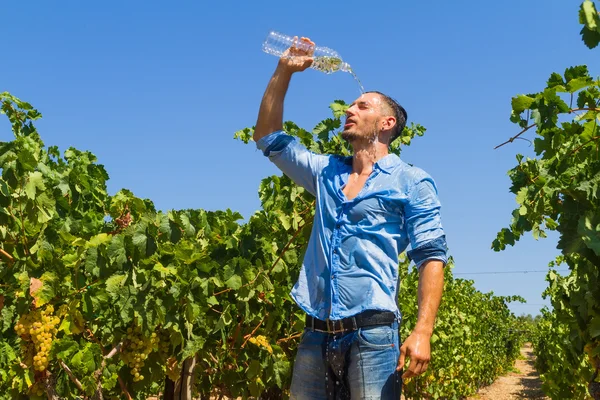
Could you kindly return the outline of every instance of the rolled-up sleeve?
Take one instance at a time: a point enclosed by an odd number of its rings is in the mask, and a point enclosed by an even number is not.
[[[276,131],[262,138],[257,141],[257,148],[275,164],[280,170],[297,184],[316,196],[317,177],[328,161],[328,156],[320,155],[311,152],[294,137],[288,135],[283,131]]]
[[[417,177],[418,178],[409,194],[409,201],[405,208],[406,225],[408,235],[411,245],[411,250],[407,253],[409,257],[419,268],[425,261],[438,260],[447,263],[447,246],[444,231],[441,222],[441,217],[440,213],[441,205],[438,198],[437,188],[432,178],[420,170]]]

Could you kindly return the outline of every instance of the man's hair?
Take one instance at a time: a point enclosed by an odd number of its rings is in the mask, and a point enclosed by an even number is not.
[[[405,109],[394,99],[378,91],[370,91],[366,93],[375,93],[379,95],[382,99],[385,104],[392,111],[392,115],[396,120],[396,124],[394,127],[390,140],[389,144],[391,145],[392,142],[400,136],[403,130],[406,125],[407,117],[407,113]]]

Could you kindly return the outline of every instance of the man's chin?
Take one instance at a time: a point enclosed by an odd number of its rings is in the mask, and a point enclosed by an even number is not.
[[[353,131],[346,130],[341,133],[342,140],[343,139],[347,141],[347,142],[351,142],[362,137],[357,132]]]

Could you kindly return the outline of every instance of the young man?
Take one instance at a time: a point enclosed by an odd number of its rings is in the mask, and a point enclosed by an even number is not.
[[[395,155],[388,153],[388,146],[402,131],[406,122],[406,111],[393,100],[378,92],[366,92],[347,109],[342,137],[353,147],[353,157],[317,155],[310,152],[292,137],[282,132],[283,104],[292,74],[307,69],[313,61],[311,53],[292,46],[281,59],[263,97],[254,134],[258,148],[290,178],[316,196],[316,210],[313,228],[298,281],[292,291],[293,298],[306,313],[306,328],[298,348],[291,389],[291,399],[400,399],[401,379],[418,375],[426,371],[430,356],[430,340],[443,289],[443,267],[447,260],[445,236],[440,221],[440,207],[434,182],[426,173],[403,162]],[[418,319],[414,330],[399,349],[398,327],[400,312],[397,307],[398,275],[398,256],[409,244],[412,250],[408,254],[419,268]],[[402,374],[405,357],[410,359],[409,369]]]

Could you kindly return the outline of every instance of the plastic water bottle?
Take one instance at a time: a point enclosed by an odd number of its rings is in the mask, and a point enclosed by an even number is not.
[[[314,47],[313,62],[310,67],[316,70],[329,74],[334,72],[341,71],[352,73],[350,65],[342,60],[341,56],[335,51],[327,47],[313,46],[298,39],[295,42],[293,37],[273,31],[271,31],[265,40],[262,47],[263,51],[276,56],[281,57],[285,51],[293,45],[301,50],[309,51]]]

